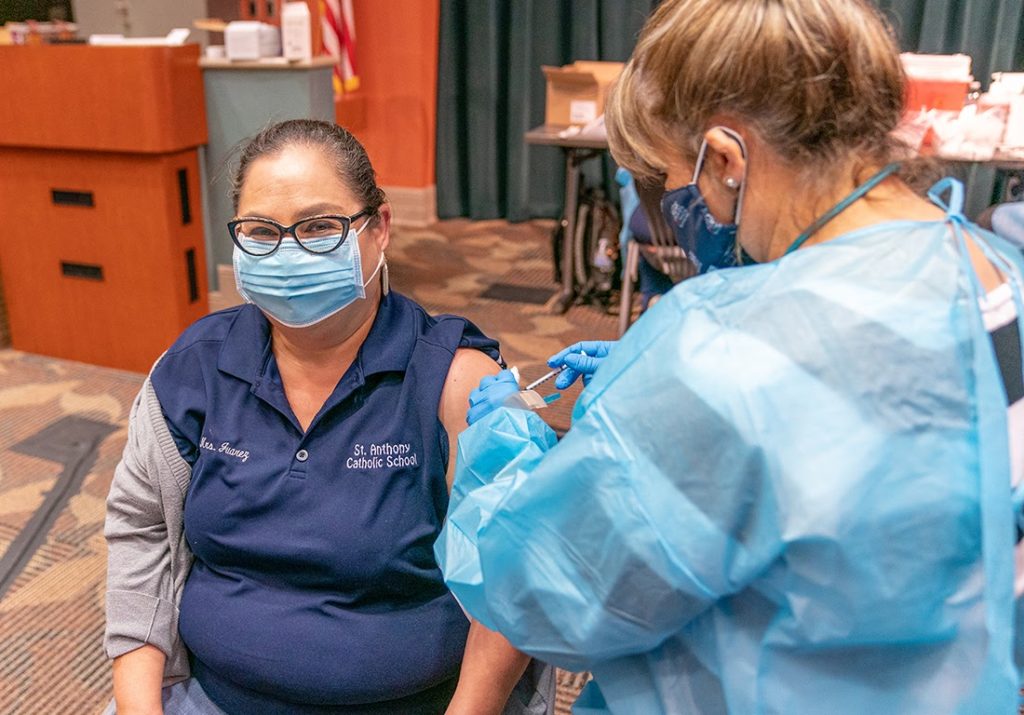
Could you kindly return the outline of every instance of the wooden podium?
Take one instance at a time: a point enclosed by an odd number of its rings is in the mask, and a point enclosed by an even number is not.
[[[0,47],[0,195],[0,214],[7,227],[0,239],[0,270],[13,348],[129,370],[146,371],[184,328],[207,312],[207,280],[197,147],[207,140],[202,79],[198,65],[199,47],[97,47],[74,45]]]

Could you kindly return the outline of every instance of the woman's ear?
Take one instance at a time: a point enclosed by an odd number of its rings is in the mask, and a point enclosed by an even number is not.
[[[376,225],[369,227],[374,233],[374,239],[381,253],[386,250],[390,242],[390,227],[392,215],[390,203],[384,202],[378,209],[377,215],[373,220]]]
[[[747,158],[745,146],[721,126],[715,126],[708,130],[704,137],[707,142],[707,154],[705,160],[706,170],[710,169],[709,174],[717,182],[734,191],[742,184],[747,172]]]

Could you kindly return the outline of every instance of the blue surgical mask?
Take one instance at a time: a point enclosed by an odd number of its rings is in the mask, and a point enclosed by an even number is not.
[[[737,240],[738,225],[745,186],[745,177],[738,190],[734,223],[727,224],[717,221],[708,209],[697,182],[707,151],[706,139],[701,146],[691,183],[666,193],[662,200],[662,213],[675,235],[677,242],[700,273],[756,262],[738,248]],[[746,147],[740,135],[725,127],[719,127],[740,145],[742,153],[746,158]]]
[[[357,300],[365,298],[365,287],[377,274],[384,262],[383,252],[369,280],[363,282],[357,230],[350,229],[346,239],[334,252],[318,254],[304,250],[294,239],[286,236],[275,253],[265,256],[252,256],[234,247],[233,262],[237,288],[240,295],[280,323],[289,327],[305,327],[318,323],[345,308]],[[336,235],[304,242],[311,247],[334,245],[338,239]]]

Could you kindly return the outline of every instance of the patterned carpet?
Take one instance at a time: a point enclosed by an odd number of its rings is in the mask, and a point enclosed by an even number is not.
[[[563,315],[553,315],[546,305],[489,299],[480,296],[494,284],[549,290],[553,296],[558,288],[553,282],[549,237],[553,221],[512,224],[501,221],[479,222],[453,219],[427,230],[405,231],[393,241],[388,253],[392,284],[434,313],[447,312],[463,315],[473,321],[485,332],[499,339],[506,362],[519,368],[524,384],[548,372],[545,358],[580,339],[614,339],[617,331],[616,318],[590,306],[575,306]],[[568,429],[572,407],[578,394],[578,388],[571,388],[563,398],[541,413],[555,429]],[[548,384],[541,392],[554,389]]]
[[[0,558],[9,563],[17,548],[26,562],[0,598],[0,713],[98,713],[109,697],[109,667],[101,649],[106,549],[102,533],[105,496],[125,442],[128,410],[143,376],[4,350],[0,352]],[[85,418],[115,428],[99,442],[95,463],[87,472],[78,489],[63,504],[59,504],[38,545],[20,543],[18,537],[39,523],[38,514],[45,510],[68,465],[67,450],[54,440],[49,458],[19,452],[18,445],[43,428],[71,417]]]
[[[128,410],[143,376],[0,349],[0,574],[12,574],[0,583],[0,715],[99,713],[109,698],[109,666],[102,652],[105,546],[102,535],[105,494],[125,441]],[[565,315],[555,316],[542,304],[480,297],[497,282],[533,299],[554,291],[548,241],[551,222],[524,223],[449,221],[424,230],[396,230],[388,253],[392,285],[433,311],[463,314],[502,343],[505,358],[529,380],[545,372],[544,358],[576,340],[614,338],[615,318],[591,307],[574,307]],[[586,676],[559,673],[558,711],[566,714]],[[575,390],[541,414],[557,429],[567,429]]]

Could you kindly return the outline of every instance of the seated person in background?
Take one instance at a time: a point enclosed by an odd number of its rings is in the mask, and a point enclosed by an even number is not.
[[[641,294],[641,314],[662,295],[668,292],[675,284],[671,278],[657,269],[649,262],[646,251],[641,248],[638,266],[639,290]],[[649,220],[643,207],[638,205],[628,220],[628,228],[632,239],[641,244],[648,245],[652,244],[651,230],[649,224]]]
[[[132,408],[127,445],[108,498],[109,573],[105,646],[112,659],[117,712],[216,713],[454,713],[547,712],[553,689],[552,672],[528,664],[502,637],[470,622],[445,586],[431,549],[447,510],[457,434],[464,429],[468,393],[482,377],[499,371],[498,345],[462,317],[428,315],[418,304],[389,290],[386,252],[391,212],[364,149],[346,129],[323,122],[295,119],[265,128],[241,152],[233,199],[239,218],[229,223],[237,285],[247,304],[207,316],[190,327],[155,365]]]
[[[622,229],[620,233],[620,243],[623,253],[623,265],[627,266],[626,250],[628,241],[635,240],[641,247],[637,273],[641,298],[640,313],[644,312],[662,295],[668,292],[674,284],[673,279],[656,268],[649,260],[647,254],[650,246],[654,243],[647,213],[642,204],[635,181],[630,173],[622,168],[616,170],[615,178],[620,187],[620,201],[622,216]],[[630,280],[630,276],[624,276],[624,280]]]
[[[1024,248],[1024,201],[1018,201],[999,205],[995,208],[991,215],[992,228],[994,232],[1012,242],[1019,247]]]

